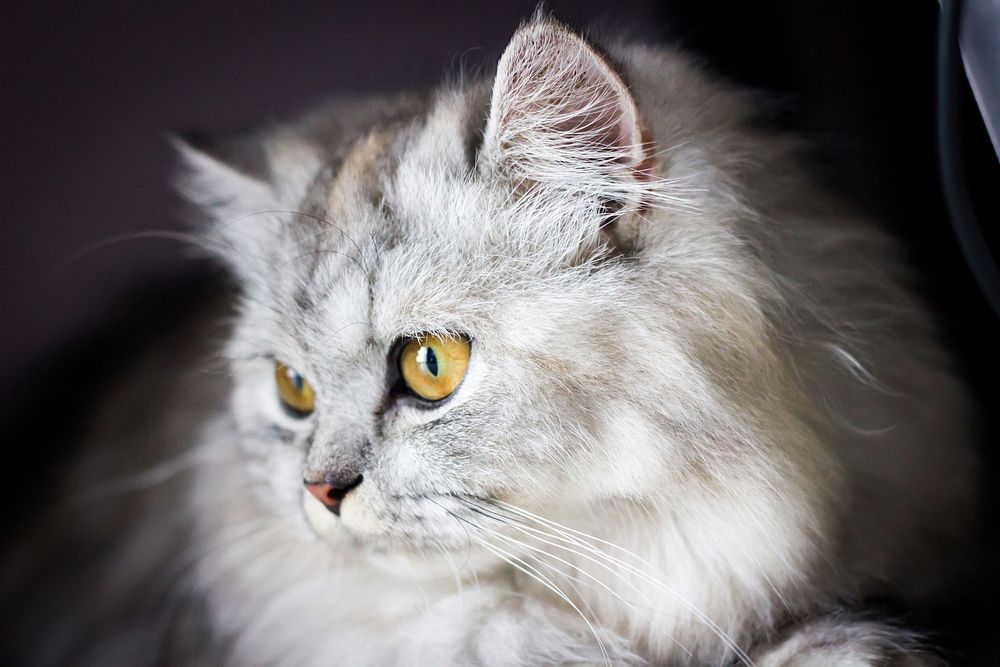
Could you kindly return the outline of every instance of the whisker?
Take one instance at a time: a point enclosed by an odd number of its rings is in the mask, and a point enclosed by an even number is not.
[[[523,573],[540,583],[559,597],[571,607],[584,621],[593,635],[599,646],[606,666],[611,667],[610,657],[604,642],[594,626],[587,617],[571,599],[568,595],[557,586],[547,577],[532,566],[521,559],[492,544],[478,537],[474,537],[478,543]]]
[[[116,244],[136,240],[169,240],[187,244],[200,249],[205,250],[210,240],[202,235],[169,230],[153,230],[142,230],[114,235],[87,244],[82,247],[54,266],[50,275],[55,276],[79,260],[95,252]]]
[[[450,554],[448,553],[447,549],[436,540],[433,540],[431,543],[441,554],[448,565],[455,583],[458,595],[460,600],[463,600],[463,592],[464,590],[460,574]]]
[[[478,576],[475,569],[474,563],[471,562],[472,554],[472,537],[465,522],[457,515],[433,498],[428,496],[427,499],[432,503],[436,505],[448,514],[457,520],[465,533],[467,538],[467,543],[466,562],[470,564],[470,568],[476,581],[477,588],[479,587]]]
[[[610,658],[604,642],[589,619],[569,597],[557,586],[543,574],[526,562],[477,536],[467,532],[469,536],[486,549],[520,571],[537,581],[550,590],[572,607],[584,621],[597,641],[606,665],[610,667]],[[482,527],[442,507],[447,512],[459,522],[481,530],[485,530]],[[491,533],[496,537],[496,533]]]
[[[146,491],[168,482],[183,473],[198,466],[223,463],[229,460],[228,458],[208,455],[196,449],[163,461],[135,474],[98,482],[85,489],[62,506],[63,510],[74,509],[81,505],[118,495]]]
[[[680,594],[653,576],[629,563],[608,554],[593,545],[573,537],[573,535],[609,546],[630,556],[654,572],[655,568],[642,558],[625,548],[589,534],[567,527],[518,507],[502,501],[496,500],[489,503],[494,506],[503,508],[517,515],[548,527],[563,534],[563,539],[590,552],[595,555],[623,568],[629,572],[673,597],[726,644],[727,648],[734,652],[739,660],[747,667],[753,667],[753,662],[745,651],[737,645],[734,639],[712,620]],[[622,574],[608,565],[593,561],[621,578]]]
[[[566,565],[582,575],[590,579],[621,602],[634,611],[640,614],[644,611],[593,575],[574,564],[539,547],[500,533],[492,532],[493,537],[533,551],[545,555]],[[623,578],[615,571],[606,565],[589,556],[578,551],[537,536],[531,535],[535,539],[548,545],[568,551],[591,561],[619,577],[631,589],[640,596],[645,597],[639,588],[627,580]],[[508,522],[504,523],[529,535],[528,531],[538,533],[558,539],[558,536],[548,534],[525,526],[521,526]],[[670,640],[692,658],[694,654],[676,638],[670,635]],[[575,577],[556,568],[555,571],[577,581]],[[580,581],[592,589],[593,585]],[[645,611],[651,611],[651,607],[647,606]]]

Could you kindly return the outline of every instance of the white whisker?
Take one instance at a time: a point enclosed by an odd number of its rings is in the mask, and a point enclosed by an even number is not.
[[[651,610],[647,605],[644,610],[624,597],[605,583],[587,571],[572,563],[541,548],[494,531],[490,534],[496,539],[500,539],[509,544],[530,550],[534,553],[549,557],[565,565],[591,580],[593,584],[581,581],[573,575],[545,563],[547,567],[571,580],[591,588],[595,588],[594,584],[609,593],[628,608],[640,615]],[[569,551],[591,561],[616,575],[637,594],[642,595],[640,589],[603,564],[575,550],[535,536],[540,541],[546,544]],[[676,646],[690,657],[694,654],[675,637],[668,637]],[[518,529],[522,529],[512,524],[506,524]],[[544,562],[541,558],[535,558],[540,562]],[[584,603],[591,607],[584,598]]]
[[[754,663],[747,653],[737,645],[734,639],[700,610],[689,602],[686,598],[647,572],[607,553],[583,540],[592,540],[625,553],[654,572],[655,568],[642,558],[625,548],[602,539],[562,525],[518,507],[502,501],[491,501],[496,505],[524,518],[529,519],[563,533],[563,539],[621,568],[670,595],[694,615],[704,625],[720,638],[746,667],[752,667]],[[621,573],[611,566],[577,552],[613,574],[622,577]],[[583,539],[575,539],[574,534]]]
[[[565,592],[564,592],[547,577],[532,566],[521,559],[490,543],[480,538],[472,536],[478,543],[523,573],[540,583],[559,597],[571,607],[584,621],[598,643],[606,666],[611,667],[610,657],[604,642],[601,638],[594,625]]]

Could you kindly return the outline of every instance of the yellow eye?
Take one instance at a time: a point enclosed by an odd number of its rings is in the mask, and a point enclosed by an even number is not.
[[[471,350],[471,342],[462,338],[445,338],[434,336],[413,338],[402,348],[399,359],[400,371],[407,386],[419,397],[429,401],[441,400],[452,394],[461,382],[466,372]]]
[[[275,362],[275,381],[279,397],[284,407],[296,417],[306,417],[314,411],[315,397],[313,389],[309,382],[295,370],[279,362]]]

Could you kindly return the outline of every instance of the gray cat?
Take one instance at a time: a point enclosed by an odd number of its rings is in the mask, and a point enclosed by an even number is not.
[[[856,601],[881,593],[921,601],[942,593],[964,566],[976,497],[973,410],[896,247],[876,226],[821,190],[802,170],[796,140],[758,127],[754,97],[711,79],[677,52],[634,45],[610,44],[606,54],[553,20],[538,16],[516,32],[491,80],[465,81],[426,95],[337,101],[296,123],[209,150],[182,144],[184,192],[211,218],[204,243],[228,262],[242,289],[230,331],[213,324],[225,305],[210,306],[165,336],[158,353],[124,377],[95,417],[84,455],[58,487],[78,492],[34,527],[5,564],[6,643],[26,665],[204,665],[929,665],[936,659],[907,631],[863,614]],[[206,372],[218,337],[226,337],[227,374]]]

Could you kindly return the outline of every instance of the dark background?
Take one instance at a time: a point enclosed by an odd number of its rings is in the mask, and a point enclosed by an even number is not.
[[[165,138],[169,129],[228,131],[287,118],[333,94],[432,85],[461,66],[494,61],[520,20],[531,14],[536,2],[263,2],[215,3],[175,0],[158,7],[122,2],[53,2],[4,8],[0,17],[0,221],[3,241],[0,247],[0,429],[5,476],[2,499],[16,508],[53,453],[58,436],[68,433],[112,370],[143,349],[144,338],[181,312],[190,295],[217,285],[213,270],[178,242],[122,236],[149,230],[185,231],[184,208],[169,188],[175,162]],[[934,144],[934,55],[938,4],[932,0],[757,0],[753,2],[622,0],[615,2],[546,2],[555,16],[579,28],[595,25],[627,30],[644,39],[671,41],[695,53],[712,69],[742,84],[769,90],[781,101],[779,123],[813,137],[835,184],[869,211],[882,216],[905,242],[925,280],[925,288],[990,419],[983,443],[988,474],[997,467],[994,451],[1000,328],[978,291],[954,242],[941,201]],[[966,163],[981,219],[996,226],[1000,171],[967,90],[962,92]]]

